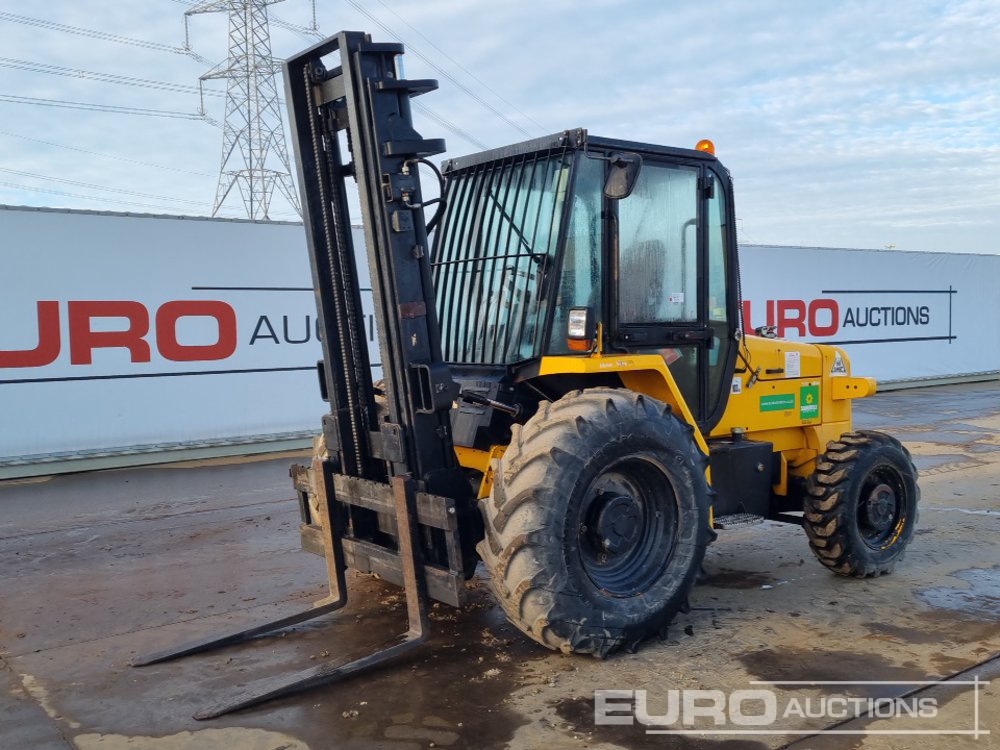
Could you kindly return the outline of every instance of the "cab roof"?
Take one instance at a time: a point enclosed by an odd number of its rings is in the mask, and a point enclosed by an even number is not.
[[[679,159],[714,162],[718,161],[716,156],[704,151],[636,142],[590,135],[586,129],[578,128],[498,148],[446,160],[442,163],[442,171],[447,173],[486,163],[536,152],[568,148],[575,150],[585,150],[589,148],[604,151],[625,151],[638,153],[644,156],[665,156]]]

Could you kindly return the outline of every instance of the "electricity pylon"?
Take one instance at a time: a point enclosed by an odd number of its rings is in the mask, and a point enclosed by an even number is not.
[[[281,65],[272,58],[267,6],[284,0],[199,0],[186,11],[185,16],[215,12],[227,12],[229,20],[229,54],[227,59],[201,76],[200,80],[227,79],[227,86],[222,155],[219,178],[212,215],[216,215],[235,187],[242,198],[249,219],[267,220],[273,193],[276,187],[297,212],[301,213],[290,167],[275,79]]]

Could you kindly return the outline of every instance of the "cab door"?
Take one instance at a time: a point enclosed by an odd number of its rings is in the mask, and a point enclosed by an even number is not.
[[[720,418],[729,391],[734,364],[735,294],[731,279],[729,200],[726,182],[710,165],[659,161],[647,158],[630,197],[612,202],[612,258],[616,273],[611,295],[612,346],[627,351],[659,353],[665,359],[687,403],[704,431]]]

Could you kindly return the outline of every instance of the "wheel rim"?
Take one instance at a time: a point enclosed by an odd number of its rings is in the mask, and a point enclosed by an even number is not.
[[[668,563],[675,544],[678,517],[676,496],[666,471],[650,457],[632,456],[620,460],[610,465],[590,483],[579,507],[578,526],[578,547],[583,568],[591,582],[600,590],[614,597],[630,597],[646,592],[661,576]]]
[[[891,466],[883,465],[870,472],[862,486],[859,497],[857,518],[859,531],[865,544],[874,549],[885,549],[893,544],[900,535],[906,523],[906,487],[900,473]]]

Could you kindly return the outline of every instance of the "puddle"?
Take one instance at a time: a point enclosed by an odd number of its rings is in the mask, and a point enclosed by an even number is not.
[[[749,571],[743,571],[723,568],[715,572],[710,572],[707,577],[699,581],[698,586],[703,587],[707,586],[725,589],[758,589],[764,585],[775,585],[780,581],[766,574]]]
[[[88,733],[73,737],[73,741],[79,750],[230,750],[235,747],[244,750],[309,750],[307,745],[285,734],[257,729],[231,727],[222,729],[208,729],[196,731],[187,731],[163,737]]]
[[[979,643],[983,649],[990,650],[990,641],[997,641],[1000,646],[1000,631],[993,620],[985,621],[981,619],[964,617],[945,610],[935,610],[899,618],[893,623],[875,622],[864,623],[864,627],[869,630],[869,639],[921,645],[937,645],[939,653],[931,657],[942,675],[955,673],[971,665],[971,655],[956,660],[954,654],[946,653],[949,645],[960,646]],[[982,653],[976,650],[973,655]]]
[[[990,440],[995,434],[993,430],[967,425],[952,424],[950,430],[929,430],[899,431],[897,435],[904,444],[917,442],[949,445],[965,449],[981,439]]]
[[[431,640],[414,656],[356,678],[305,692],[223,718],[267,729],[290,731],[314,750],[335,746],[344,749],[434,747],[443,748],[502,748],[526,720],[507,704],[510,694],[522,685],[522,668],[550,653],[525,638],[509,624],[494,603],[485,583],[475,578],[469,589],[468,603],[461,611],[441,605],[429,609]],[[312,656],[305,666],[336,662],[367,653],[387,636],[399,632],[401,616],[405,616],[405,599],[399,587],[361,576],[352,582],[351,600],[359,605],[328,620],[290,629],[279,650],[297,645],[299,667],[303,646]],[[233,661],[250,669],[240,677],[264,677],[291,671],[286,661],[279,663],[270,654],[266,642],[232,649]],[[226,691],[232,690],[231,676],[224,681]],[[214,659],[226,658],[221,651]]]
[[[56,721],[64,721],[63,717],[53,706],[49,692],[33,675],[27,674],[21,674],[20,678],[25,691],[31,696],[48,716]],[[72,728],[78,728],[81,726],[78,722],[66,719],[66,723]]]
[[[983,462],[963,454],[945,454],[923,455],[913,454],[913,461],[921,476],[951,472],[980,466]]]
[[[918,597],[926,604],[938,610],[948,610],[1000,622],[1000,565],[990,568],[972,568],[955,572],[950,576],[967,582],[967,586],[948,587],[944,586],[930,588],[917,592]]]
[[[643,725],[594,726],[594,704],[592,698],[578,697],[557,702],[552,705],[557,715],[567,726],[561,730],[567,738],[578,736],[585,741],[578,746],[587,747],[597,743],[606,743],[630,750],[661,750],[666,747],[675,750],[767,750],[770,746],[758,741],[741,739],[721,740],[690,736],[670,736],[646,734]]]
[[[877,639],[893,640],[906,643],[927,644],[936,644],[942,641],[941,633],[934,630],[929,630],[925,628],[910,627],[893,623],[867,622],[862,625],[874,634],[881,637]]]
[[[817,649],[803,649],[785,648],[779,651],[769,649],[745,654],[738,659],[750,674],[763,681],[795,681],[838,682],[908,680],[924,679],[925,675],[919,670],[912,667],[897,665],[879,654],[860,651],[829,651]],[[891,697],[907,691],[905,686],[889,684],[846,686],[838,690],[868,697]],[[821,687],[801,686],[806,690],[825,689]]]
[[[1000,511],[989,509],[972,509],[957,507],[926,506],[921,508],[921,512],[927,511],[936,512],[955,512],[970,515],[974,515],[996,517],[1000,517]],[[915,532],[918,534],[923,533],[919,529]]]
[[[958,746],[963,743],[945,742],[933,742],[933,735],[929,735],[921,742],[885,745],[880,742],[872,742],[870,735],[859,734],[855,737],[839,735],[814,735],[801,738],[782,746],[781,750],[855,750],[861,747],[898,747],[915,748],[919,747],[938,748]],[[921,698],[934,700],[939,713],[949,704],[957,699],[968,695],[970,689],[967,684],[943,683],[926,687],[920,691]],[[884,731],[904,728],[890,721],[880,725],[880,720],[871,716],[865,716],[840,725],[839,729],[861,732],[872,729]],[[979,678],[985,682],[995,681],[1000,671],[999,661],[995,658],[981,663],[977,668]],[[968,669],[971,665],[966,664],[961,668]],[[968,675],[962,679],[969,679]],[[985,728],[981,722],[980,727]]]
[[[322,750],[333,747],[343,750],[438,748],[504,748],[526,719],[509,704],[509,696],[524,684],[526,669],[551,653],[519,634],[495,604],[484,582],[476,579],[470,584],[468,605],[460,611],[443,605],[429,609],[431,640],[412,657],[352,679],[313,689],[203,723],[192,720],[191,714],[241,690],[250,681],[277,676],[326,663],[333,664],[366,654],[405,629],[405,600],[399,588],[373,578],[351,578],[351,605],[335,615],[291,628],[283,634],[140,669],[108,670],[109,661],[123,657],[118,651],[86,657],[80,665],[74,646],[54,654],[56,659],[66,660],[71,674],[62,684],[46,680],[49,692],[45,694],[34,680],[21,678],[34,699],[59,723],[74,728],[86,716],[85,730],[73,739],[81,749],[208,750],[228,748],[254,750]],[[88,690],[78,688],[86,679]],[[151,728],[161,736],[149,737]]]
[[[974,666],[976,662],[966,659],[958,658],[943,654],[932,654],[931,658],[941,677],[945,677],[959,673]]]

